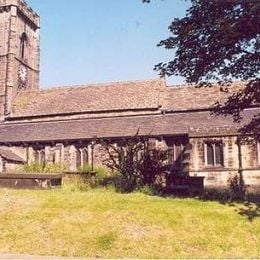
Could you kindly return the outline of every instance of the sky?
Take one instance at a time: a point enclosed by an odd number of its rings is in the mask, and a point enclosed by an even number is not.
[[[155,46],[162,40],[169,36],[168,26],[175,17],[183,17],[190,2],[182,0],[154,0],[149,4],[143,4],[141,0],[27,0],[27,3],[41,16],[41,86],[45,87],[56,86],[79,85],[97,83],[136,80],[154,79],[158,77],[158,72],[154,71],[153,67],[160,62],[171,60],[174,55],[174,51]],[[167,80],[168,84],[180,84],[185,82],[179,77],[172,77]]]

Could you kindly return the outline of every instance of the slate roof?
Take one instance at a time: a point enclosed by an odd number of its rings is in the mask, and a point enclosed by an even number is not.
[[[210,107],[217,101],[224,101],[229,94],[220,91],[219,86],[214,86],[210,88],[197,88],[193,86],[186,85],[167,87],[163,79],[155,79],[155,80],[120,82],[92,85],[53,88],[35,91],[28,91],[20,92],[13,103],[12,108],[11,118],[46,116],[51,116],[91,113],[101,117],[101,113],[108,113],[120,111],[143,111],[151,110],[160,112],[160,110],[181,111],[189,110],[206,109]],[[229,87],[231,93],[243,87],[243,83],[235,83]]]
[[[24,91],[20,92],[14,101],[12,107],[12,117],[23,117],[49,115],[68,114],[101,111],[133,110],[148,109],[157,109],[159,105],[160,95],[162,89],[165,83],[162,79],[158,79],[154,80],[121,82],[101,84],[53,88],[35,91]]]
[[[127,137],[135,135],[139,129],[139,135],[153,135],[151,136],[189,134],[190,128],[207,128],[218,127],[222,128],[226,127],[233,128],[239,125],[234,125],[232,117],[218,117],[212,116],[208,111],[201,112],[175,113],[163,115],[141,116],[93,119],[70,120],[64,121],[42,122],[0,124],[0,143],[30,142],[74,140],[81,139],[91,139],[94,137],[104,138],[121,137]],[[260,109],[253,109],[244,111],[244,117],[248,120],[254,115],[260,111]]]
[[[220,85],[214,85],[211,87],[205,87],[199,88],[192,85],[184,85],[167,87],[163,97],[164,97],[163,106],[164,110],[179,111],[204,109],[206,109],[213,106],[216,101],[224,102],[232,93],[236,92],[245,85],[241,82],[235,82],[228,87],[229,94],[220,90]]]
[[[5,159],[9,161],[19,162],[24,163],[25,161],[19,156],[11,151],[6,149],[0,148],[0,156],[1,156]]]

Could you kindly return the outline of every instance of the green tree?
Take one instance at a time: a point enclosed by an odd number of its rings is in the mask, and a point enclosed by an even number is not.
[[[188,83],[194,83],[200,86],[211,86],[212,82],[218,82],[222,90],[227,92],[232,81],[240,80],[245,81],[245,88],[231,95],[225,103],[221,104],[217,102],[213,110],[217,114],[232,115],[235,122],[240,122],[243,117],[242,111],[246,108],[260,105],[260,53],[259,49],[260,45],[260,0],[191,0],[191,6],[186,12],[186,16],[182,18],[175,18],[169,26],[170,37],[162,41],[157,45],[165,48],[174,50],[174,55],[173,59],[165,63],[160,63],[154,67],[160,74],[168,76],[177,75],[185,77]],[[240,131],[245,134],[253,135],[256,139],[260,140],[260,114],[258,111],[254,116]],[[143,0],[143,2],[149,3],[151,0]]]

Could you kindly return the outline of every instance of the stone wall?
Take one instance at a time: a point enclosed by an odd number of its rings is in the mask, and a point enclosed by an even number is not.
[[[239,167],[239,151],[237,143],[237,136],[229,136],[225,137],[203,137],[191,138],[190,141],[193,147],[191,155],[190,174],[192,176],[205,176],[204,183],[207,186],[219,186],[226,185],[228,179],[230,175],[238,173]],[[260,157],[257,153],[257,144],[241,144],[241,161],[242,171],[245,183],[249,185],[253,185],[260,184],[260,161],[258,161]],[[223,151],[224,163],[222,167],[210,167],[206,165],[205,158],[205,142],[209,140],[220,140],[223,144]]]
[[[11,111],[11,105],[13,100],[16,96],[20,85],[18,75],[20,65],[27,67],[27,80],[23,87],[27,89],[35,89],[39,88],[39,58],[40,54],[39,43],[39,18],[23,1],[17,0],[0,0],[0,120],[4,114],[8,115]],[[20,57],[20,47],[21,37],[24,32],[28,38],[25,45],[25,53],[24,57]]]
[[[191,147],[189,169],[189,174],[192,176],[201,176],[205,177],[204,182],[205,186],[223,186],[227,185],[227,181],[231,174],[236,174],[239,169],[239,153],[236,136],[216,137],[204,137],[203,136],[190,138],[188,143]],[[52,163],[63,164],[67,170],[73,172],[78,171],[77,152],[82,151],[84,148],[86,152],[87,161],[83,162],[83,158],[81,154],[81,166],[85,163],[91,165],[93,160],[94,166],[102,165],[103,162],[107,157],[104,147],[99,144],[95,144],[93,147],[93,153],[91,142],[85,142],[79,141],[74,143],[67,143],[39,144],[31,146],[24,146],[9,147],[10,150],[18,155],[29,163],[33,163],[35,160],[35,152],[37,149],[44,150],[45,156],[45,162],[50,164]],[[243,144],[241,147],[241,163],[244,180],[247,185],[260,185],[260,162],[256,144]],[[205,157],[205,142],[214,140],[220,141],[223,145],[223,165],[215,167],[209,166],[206,164]],[[172,145],[173,140],[180,140],[180,138],[172,137],[167,137],[166,139],[162,138],[153,139],[152,144],[153,146],[166,151],[168,148],[167,143]],[[184,140],[183,143],[188,142]]]
[[[8,9],[4,8],[0,8],[0,117],[3,116],[4,112],[5,98],[6,85],[6,81],[7,71],[6,72],[7,67],[7,63],[8,43],[9,36],[10,18],[10,12]]]

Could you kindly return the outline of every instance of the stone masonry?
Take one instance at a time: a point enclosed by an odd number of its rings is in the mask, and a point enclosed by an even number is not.
[[[24,1],[18,0],[0,0],[0,118],[6,115],[7,117],[10,113],[12,102],[18,93],[19,83],[19,70],[22,65],[26,71],[26,78],[22,90],[33,89],[38,89],[39,85],[39,58],[40,54],[39,47],[39,17]],[[26,38],[24,44],[24,52],[21,57],[21,43],[23,34]]]

